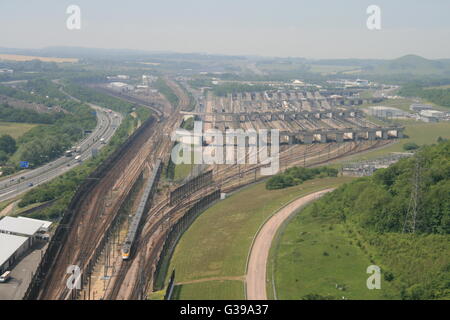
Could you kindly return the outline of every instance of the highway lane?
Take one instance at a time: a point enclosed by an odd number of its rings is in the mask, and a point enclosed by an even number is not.
[[[63,156],[53,161],[35,169],[27,171],[4,180],[0,181],[0,201],[2,201],[13,198],[66,172],[92,156],[93,149],[100,149],[107,144],[113,135],[116,129],[120,124],[123,118],[121,114],[114,112],[109,113],[107,109],[92,104],[88,104],[96,111],[97,117],[97,126],[90,135],[77,145],[82,148],[79,154],[81,162],[74,160],[75,156],[69,157]],[[104,140],[104,145],[100,140],[102,137]]]

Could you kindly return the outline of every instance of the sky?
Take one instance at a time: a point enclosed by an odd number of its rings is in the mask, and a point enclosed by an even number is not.
[[[154,51],[197,52],[217,54],[303,57],[315,59],[334,58],[377,58],[388,59],[414,53],[430,59],[450,58],[450,0],[229,0],[120,0],[0,0],[0,47],[21,48],[40,48],[50,46],[70,46],[102,48],[135,49]],[[81,11],[81,30],[68,30],[65,24],[70,15],[65,12],[69,5],[78,5]],[[369,5],[378,5],[381,10],[381,30],[369,30],[365,24],[369,16],[366,11]]]

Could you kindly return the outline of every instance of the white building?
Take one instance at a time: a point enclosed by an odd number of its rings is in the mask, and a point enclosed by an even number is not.
[[[20,236],[8,234],[0,233],[0,274],[2,274],[10,268],[26,251],[31,245],[31,239],[27,237]]]
[[[415,103],[417,104],[411,104],[410,106],[410,110],[412,111],[419,112],[423,110],[432,110],[433,108],[433,107],[429,105],[419,104]]]
[[[441,118],[445,117],[445,113],[440,111],[434,110],[422,110],[421,112],[420,110],[420,115],[424,117],[428,117]]]
[[[47,232],[51,224],[51,222],[41,220],[26,218],[18,218],[7,216],[0,220],[0,233],[6,234],[10,234],[19,236],[23,236],[31,238],[32,243],[36,239],[44,239],[44,233]]]
[[[43,220],[34,219],[26,217],[23,217],[19,216],[18,219],[24,219],[28,221],[33,221],[37,222],[42,223],[42,225],[39,230],[39,232],[48,232],[52,223],[51,221],[47,221]]]
[[[108,84],[109,87],[116,90],[123,91],[134,90],[134,86],[126,84],[127,83],[119,82],[110,82],[112,83]]]

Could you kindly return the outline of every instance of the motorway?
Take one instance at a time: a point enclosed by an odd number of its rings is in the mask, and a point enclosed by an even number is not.
[[[53,161],[35,169],[28,171],[22,173],[0,181],[0,201],[11,199],[39,185],[49,181],[73,168],[92,156],[93,150],[98,150],[105,146],[114,134],[116,129],[120,124],[123,118],[120,113],[110,112],[106,109],[92,104],[88,104],[96,111],[97,119],[97,125],[91,134],[78,144],[76,145],[81,147],[81,151],[76,155],[80,155],[80,161],[74,160],[75,156],[69,157],[63,156]],[[99,140],[102,138],[104,139],[104,144]]]

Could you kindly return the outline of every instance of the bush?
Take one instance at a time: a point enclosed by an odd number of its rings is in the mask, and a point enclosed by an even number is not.
[[[301,184],[305,181],[310,180],[315,178],[334,177],[338,176],[338,170],[333,168],[326,167],[312,168],[311,169],[302,167],[293,167],[288,169],[283,173],[276,175],[268,180],[266,184],[266,189],[271,190],[276,189],[280,189],[296,185]]]
[[[417,144],[413,142],[408,142],[410,143],[406,143],[403,145],[403,149],[406,151],[409,151],[418,149],[419,148],[419,144],[418,146]]]

